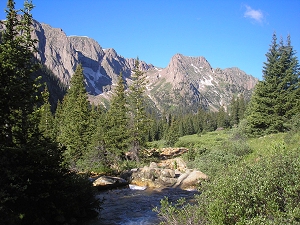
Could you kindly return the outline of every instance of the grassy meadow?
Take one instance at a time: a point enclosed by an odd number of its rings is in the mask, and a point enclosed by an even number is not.
[[[176,203],[169,202],[167,198],[161,201],[161,208],[157,210],[160,216],[164,219],[162,224],[214,224],[300,224],[300,158],[299,154],[300,146],[300,133],[296,130],[285,133],[272,134],[255,138],[247,138],[240,134],[237,130],[233,129],[231,130],[216,131],[198,135],[191,135],[182,137],[176,142],[175,146],[180,147],[188,147],[189,151],[183,157],[190,168],[196,168],[207,174],[210,179],[201,183],[199,187],[201,194],[196,197],[196,203],[191,205],[184,203],[184,199]]]

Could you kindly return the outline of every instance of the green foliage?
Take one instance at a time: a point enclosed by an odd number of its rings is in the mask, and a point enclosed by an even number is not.
[[[129,128],[130,128],[131,146],[131,151],[133,154],[134,160],[139,161],[139,151],[145,146],[146,142],[147,131],[149,122],[150,122],[147,117],[145,109],[145,92],[147,83],[145,74],[139,69],[139,58],[135,62],[135,67],[133,71],[132,78],[132,83],[129,88],[130,90],[129,96],[130,114],[131,118]]]
[[[49,102],[49,93],[47,87],[46,87],[44,91],[42,93],[43,101],[44,99],[44,104],[38,109],[40,123],[39,124],[39,129],[43,134],[44,136],[52,139],[53,140],[57,139],[56,138],[55,136],[54,121],[54,117],[52,114],[51,110],[51,106]]]
[[[57,224],[57,216],[62,216],[67,220],[73,218],[81,218],[88,215],[81,213],[93,210],[99,206],[99,202],[95,198],[91,183],[86,179],[78,178],[76,174],[71,174],[66,168],[62,167],[62,153],[64,149],[50,139],[51,133],[48,134],[51,117],[50,107],[47,103],[38,109],[40,97],[37,92],[39,85],[33,74],[38,67],[33,55],[35,41],[30,38],[32,18],[30,12],[33,6],[31,2],[25,1],[21,16],[17,16],[17,12],[14,8],[14,1],[8,0],[7,19],[4,23],[6,28],[1,36],[0,51],[0,77],[1,81],[0,88],[0,168],[0,224]]]
[[[229,108],[230,116],[230,122],[231,126],[238,125],[243,118],[244,118],[244,114],[246,110],[246,103],[243,95],[241,95],[237,97],[238,98],[233,97],[230,104]]]
[[[226,114],[225,110],[223,106],[221,106],[217,114],[217,125],[219,128],[223,127],[221,128],[225,128],[229,127],[230,123],[229,125],[229,119],[227,113]]]
[[[191,204],[186,202],[184,198],[179,199],[176,203],[169,202],[168,198],[166,197],[160,201],[161,204],[161,208],[156,207],[153,211],[157,212],[162,221],[160,224],[163,225],[179,225],[183,224],[196,225],[206,224],[206,221],[203,215],[204,211],[201,207],[196,211],[194,210],[194,206]]]
[[[118,79],[118,83],[113,98],[112,96],[110,108],[107,113],[106,122],[105,127],[106,125],[105,140],[105,149],[115,156],[111,159],[111,165],[119,163],[121,159],[129,149],[129,139],[130,135],[128,130],[129,118],[125,90],[124,81],[121,73]]]
[[[71,79],[71,85],[66,94],[63,100],[61,111],[56,111],[56,118],[60,121],[57,121],[58,127],[58,132],[57,139],[62,145],[66,146],[66,150],[64,153],[65,158],[65,162],[74,169],[78,169],[76,163],[83,155],[87,151],[87,147],[89,143],[89,136],[88,132],[89,124],[89,103],[87,99],[87,94],[84,82],[83,69],[81,65],[79,65]]]
[[[199,220],[190,224],[300,224],[299,204],[300,168],[299,145],[294,143],[294,140],[299,144],[299,131],[294,133],[282,134],[270,135],[263,138],[250,139],[248,147],[244,142],[245,138],[238,132],[234,131],[228,142],[224,144],[225,149],[223,151],[231,154],[230,158],[235,155],[237,161],[230,163],[225,168],[223,163],[218,172],[210,176],[210,180],[206,182],[202,182],[200,195],[196,197],[196,203],[192,205],[188,205],[188,211],[183,205],[170,203],[166,199],[161,202],[161,207],[158,211],[163,220],[162,224],[188,224],[188,217],[195,218]],[[221,153],[214,150],[196,154],[195,159],[210,155],[211,158],[204,163],[204,165],[215,159],[223,159],[217,161],[225,163],[228,162]],[[294,139],[285,143],[285,137],[289,137],[286,140]],[[219,164],[210,164],[211,167],[215,167]],[[252,148],[251,152],[249,153],[249,146]]]
[[[265,220],[267,224],[272,223],[279,224],[284,220],[290,224],[300,222],[300,218],[298,213],[299,205],[299,196],[297,192],[299,185],[299,175],[300,163],[298,154],[296,152],[287,154],[286,152],[278,152],[269,158],[265,158],[252,165],[245,165],[241,167],[235,167],[227,174],[215,181],[208,192],[206,197],[212,199],[208,212],[212,223],[219,224],[250,224],[257,220]]]
[[[289,129],[289,122],[293,115],[299,112],[300,105],[299,102],[300,96],[299,81],[300,69],[298,61],[292,46],[291,45],[290,37],[288,36],[286,45],[284,45],[282,40],[278,45],[276,34],[274,33],[271,47],[269,51],[266,55],[267,57],[267,61],[264,66],[263,71],[263,76],[264,80],[259,82],[256,87],[247,111],[247,132],[251,135],[260,135],[279,132],[283,132]]]
[[[171,125],[170,126],[165,132],[166,132],[165,137],[166,145],[169,146],[174,146],[174,144],[175,144],[177,140],[178,142],[179,135],[178,126],[176,122],[177,121],[172,121]]]

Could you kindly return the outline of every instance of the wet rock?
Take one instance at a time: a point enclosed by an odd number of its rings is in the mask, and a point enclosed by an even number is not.
[[[98,178],[93,182],[93,186],[97,187],[100,190],[102,190],[116,188],[128,186],[129,182],[128,181],[124,179],[119,177],[106,176],[102,176]]]

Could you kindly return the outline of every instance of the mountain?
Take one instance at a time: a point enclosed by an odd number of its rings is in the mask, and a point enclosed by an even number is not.
[[[156,106],[161,111],[192,110],[196,112],[198,108],[202,108],[216,110],[222,105],[226,108],[233,96],[241,94],[249,98],[254,87],[258,80],[237,68],[228,68],[223,70],[219,68],[213,69],[207,60],[203,57],[190,57],[180,54],[176,54],[171,59],[169,65],[165,68],[159,68],[140,60],[140,70],[146,73],[149,83],[147,87],[147,94],[150,102]],[[51,71],[52,75],[58,82],[67,87],[71,77],[74,73],[77,65],[81,63],[83,67],[84,71],[86,86],[90,101],[97,104],[108,102],[112,90],[117,81],[118,75],[122,72],[128,85],[130,85],[131,73],[135,64],[135,59],[127,59],[119,55],[113,48],[103,49],[93,38],[78,36],[67,36],[63,30],[59,28],[54,28],[47,24],[41,23],[34,21],[33,38],[38,39],[38,52],[36,56],[42,63],[48,72]]]
[[[149,88],[153,101],[155,102],[166,110],[171,108],[175,105],[196,111],[200,107],[216,110],[222,105],[226,108],[233,96],[236,96],[242,94],[249,99],[252,91],[258,80],[238,68],[228,68],[223,70],[219,68],[213,69],[207,60],[203,57],[190,57],[179,54],[175,54],[172,58],[169,64],[166,68],[152,70],[147,72],[150,82]]]

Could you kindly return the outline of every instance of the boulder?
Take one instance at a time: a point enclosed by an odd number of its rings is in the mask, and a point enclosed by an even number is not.
[[[182,158],[180,157],[176,157],[178,158],[170,159],[163,160],[157,165],[160,167],[169,168],[175,170],[181,171],[185,171],[187,168],[186,164]]]
[[[198,185],[201,180],[205,180],[208,179],[208,176],[200,171],[198,170],[187,170],[187,171],[179,176],[175,185],[173,186],[175,187],[179,187],[182,189],[190,189],[190,188],[194,189]]]
[[[176,168],[172,167],[173,163],[169,160],[168,163],[163,164],[150,163],[149,167],[145,166],[142,168],[136,169],[131,171],[131,176],[130,181],[131,184],[140,186],[153,188],[176,187],[184,189],[191,189],[189,188],[195,189],[201,179],[206,179],[208,178],[205,174],[200,171],[196,170],[190,170],[185,168],[185,171],[181,171]],[[184,166],[180,169],[183,170]],[[164,167],[161,168],[162,164]],[[180,162],[181,159],[177,161]],[[167,165],[169,165],[167,169]]]
[[[102,176],[94,180],[93,185],[94,186],[98,188],[100,190],[102,190],[116,188],[128,186],[129,182],[124,179],[119,177],[106,176]]]

